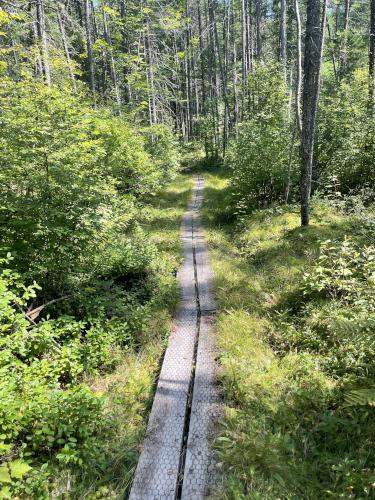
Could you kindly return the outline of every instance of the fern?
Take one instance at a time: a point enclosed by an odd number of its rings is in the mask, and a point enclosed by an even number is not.
[[[367,388],[354,390],[349,392],[345,395],[345,407],[368,406],[375,407],[375,387],[370,387],[372,388]]]

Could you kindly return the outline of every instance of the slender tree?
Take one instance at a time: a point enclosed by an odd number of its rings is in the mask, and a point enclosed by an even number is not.
[[[93,55],[92,42],[92,32],[90,10],[91,12],[91,6],[89,0],[85,0],[84,7],[84,19],[86,35],[87,62],[87,65],[89,77],[89,83],[91,90],[93,94],[94,104],[96,100],[96,85],[95,76]]]
[[[370,100],[370,104],[374,113],[375,113],[375,0],[371,0],[370,19],[370,32],[369,55],[369,80]]]
[[[295,92],[296,100],[296,115],[297,125],[300,135],[302,132],[302,127],[301,104],[302,82],[302,39],[301,22],[299,4],[299,0],[294,0],[294,6],[297,28],[297,64],[296,87],[296,94]]]
[[[287,21],[286,4],[286,0],[280,0],[280,13],[279,36],[279,59],[281,63],[285,68],[287,60]]]
[[[347,47],[349,28],[350,13],[351,1],[349,0],[345,0],[344,21],[343,38],[342,42],[340,46],[339,63],[339,74],[341,79],[346,74],[347,66]]]
[[[44,0],[36,0],[36,10],[37,32],[39,42],[41,54],[41,60],[43,72],[47,85],[51,86],[51,76],[48,47],[45,24],[45,11]]]
[[[69,73],[72,83],[74,90],[77,90],[77,88],[74,74],[72,64],[68,43],[66,34],[65,30],[65,26],[64,22],[65,22],[64,12],[62,8],[58,6],[57,13],[58,23],[61,36],[63,45]]]
[[[316,124],[320,87],[321,70],[323,50],[327,0],[308,0],[307,5],[307,14],[305,44],[304,69],[303,107],[302,116],[301,155],[301,224],[306,227],[309,223],[310,217],[309,208],[311,192]]]
[[[262,55],[262,0],[255,0],[255,6],[256,28],[256,55],[258,60],[261,59]]]

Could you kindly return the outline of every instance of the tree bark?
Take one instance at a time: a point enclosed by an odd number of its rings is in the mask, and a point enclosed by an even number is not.
[[[280,0],[280,15],[279,38],[279,59],[281,63],[285,68],[287,60],[287,25],[286,4],[286,0]]]
[[[110,31],[108,25],[105,9],[104,10],[105,4],[103,7],[103,24],[105,41],[106,41],[109,47],[108,52],[109,63],[111,78],[113,86],[115,92],[116,102],[118,106],[118,111],[121,115],[121,100],[120,93],[117,80],[117,76],[115,63],[113,55],[112,41]]]
[[[316,125],[316,119],[318,107],[323,50],[327,0],[323,0],[323,8],[321,9],[321,0],[309,0],[307,4],[307,14],[305,44],[304,75],[303,104],[301,145],[301,224],[306,227],[309,223],[310,217],[310,212],[309,208],[310,202],[312,179]]]
[[[58,7],[57,14],[58,22],[64,49],[69,75],[73,86],[75,92],[77,89],[74,72],[73,71],[70,54],[66,35],[65,31],[63,11]]]
[[[93,56],[92,43],[91,22],[90,13],[90,9],[91,9],[89,0],[85,0],[84,9],[85,20],[86,42],[87,48],[87,65],[89,77],[89,85],[93,95],[94,105],[96,104],[96,86],[95,77]]]
[[[245,0],[241,0],[241,26],[242,48],[242,78],[243,86],[245,86],[247,75],[247,44],[246,21],[246,4]]]
[[[224,155],[225,155],[228,138],[228,130],[229,112],[230,114],[229,106],[229,102],[227,88],[227,82],[226,75],[224,71],[221,49],[219,44],[219,40],[216,19],[216,2],[213,0],[209,0],[209,6],[210,20],[213,28],[214,40],[216,48],[222,87],[223,91],[224,107],[224,121],[223,144],[223,151]]]
[[[369,56],[369,81],[370,101],[370,105],[374,114],[375,114],[375,0],[371,0],[370,25],[370,33]]]
[[[300,135],[302,132],[302,127],[301,104],[302,82],[302,42],[301,21],[299,8],[299,4],[298,0],[294,0],[294,5],[295,13],[297,28],[297,64],[296,87],[296,117],[298,130]]]
[[[43,66],[43,72],[47,85],[51,87],[51,76],[49,58],[47,39],[46,35],[45,26],[45,17],[44,0],[36,0],[36,8],[37,28],[37,32],[40,45],[42,66]]]
[[[339,66],[339,70],[340,78],[344,77],[346,73],[347,69],[347,39],[349,30],[350,10],[350,0],[345,0],[344,24],[344,37],[340,47],[339,62],[340,62]]]
[[[256,28],[256,52],[257,58],[259,61],[262,57],[262,0],[256,0],[255,6]]]
[[[331,46],[331,55],[333,68],[335,80],[337,81],[338,79],[338,74],[336,60],[334,47],[333,43],[333,39],[329,22],[327,22],[327,29],[330,42]]]

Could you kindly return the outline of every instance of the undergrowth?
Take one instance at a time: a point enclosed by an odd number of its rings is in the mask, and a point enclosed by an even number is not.
[[[230,188],[226,176],[220,172],[206,175],[204,218],[212,263],[217,279],[217,293],[220,310],[217,324],[222,370],[221,380],[226,408],[216,445],[225,477],[224,498],[238,500],[242,498],[263,499],[375,498],[375,426],[374,422],[375,382],[375,327],[374,291],[375,261],[374,232],[370,222],[371,214],[364,216],[316,198],[313,204],[311,227],[301,229],[299,225],[299,209],[294,206],[278,206],[257,211],[234,222],[230,208]]]
[[[33,304],[41,289],[36,283],[25,286],[22,275],[12,270],[12,256],[1,262],[3,270],[0,276],[0,373],[2,382],[0,389],[0,498],[125,498],[137,461],[154,390],[154,384],[178,295],[176,271],[181,262],[179,235],[180,221],[190,196],[191,180],[181,175],[171,184],[167,184],[157,196],[146,199],[139,208],[137,224],[131,239],[123,238],[96,249],[101,259],[100,272],[86,282],[82,278],[73,295],[39,310]]]

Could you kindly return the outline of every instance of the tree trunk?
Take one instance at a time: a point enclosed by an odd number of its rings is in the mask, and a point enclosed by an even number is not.
[[[262,26],[261,28],[262,22],[262,0],[256,0],[255,6],[256,28],[256,52],[257,58],[259,61],[262,57]]]
[[[153,53],[152,51],[151,40],[149,22],[149,18],[147,18],[146,28],[147,44],[148,68],[149,79],[150,91],[150,106],[151,120],[151,124],[156,124],[157,122],[156,100],[154,80],[154,68]]]
[[[210,18],[213,29],[214,37],[215,44],[216,48],[222,87],[223,91],[224,107],[224,121],[223,144],[223,151],[224,155],[225,155],[228,138],[228,130],[229,112],[230,114],[229,106],[229,102],[227,88],[227,81],[223,65],[221,50],[219,43],[218,33],[216,19],[216,2],[213,0],[209,0],[209,6]]]
[[[93,57],[92,44],[91,24],[90,17],[90,5],[89,0],[85,0],[84,8],[85,20],[86,39],[87,49],[87,66],[89,77],[89,85],[91,89],[93,95],[94,105],[96,104],[96,85],[95,78]]]
[[[302,83],[302,44],[301,40],[302,36],[301,27],[301,21],[299,8],[299,4],[298,0],[294,0],[294,5],[295,13],[297,28],[297,65],[296,88],[296,117],[298,130],[301,135],[302,131],[301,103]]]
[[[247,43],[246,20],[246,4],[245,0],[241,0],[241,24],[242,46],[242,82],[244,87],[246,85],[245,84],[247,76]]]
[[[121,115],[121,100],[120,93],[117,80],[117,76],[115,63],[113,55],[112,46],[112,42],[110,32],[108,25],[106,13],[103,7],[103,20],[104,34],[105,40],[109,46],[108,53],[109,63],[111,78],[113,86],[115,92],[116,102],[118,106],[118,111]]]
[[[370,105],[374,114],[375,114],[375,0],[371,0],[370,26],[370,37],[369,60],[369,79],[370,101]]]
[[[252,0],[246,0],[245,4],[246,6],[246,30],[247,48],[246,53],[247,51],[247,66],[248,72],[252,73],[253,67],[253,47],[252,24],[252,19],[251,12],[252,4]]]
[[[64,22],[63,11],[58,8],[60,7],[57,7],[57,15],[60,32],[62,39],[65,54],[66,58],[69,75],[72,81],[72,84],[75,92],[77,90],[75,78],[72,66],[70,54],[66,35],[65,31]]]
[[[198,0],[197,6],[198,24],[199,47],[200,55],[199,59],[200,61],[200,66],[202,93],[202,113],[205,117],[208,111],[207,106],[206,76],[204,60],[204,46],[203,31],[202,20],[201,7],[200,0]],[[207,158],[209,154],[209,149],[206,129],[204,132],[204,140],[205,154]]]
[[[309,210],[311,191],[316,125],[316,118],[318,106],[320,87],[321,70],[323,51],[325,21],[326,17],[326,4],[327,0],[323,0],[323,11],[321,15],[321,0],[309,0],[307,4],[307,14],[305,44],[304,75],[303,104],[301,148],[301,225],[308,226],[310,217]]]
[[[120,8],[120,12],[122,24],[121,32],[122,38],[122,51],[126,54],[130,54],[128,33],[127,24],[127,5],[126,0],[121,0]],[[124,93],[123,97],[125,104],[129,103],[132,96],[132,92],[131,87],[129,81],[129,76],[131,72],[127,63],[125,63],[123,72],[124,84]]]
[[[347,39],[349,30],[350,8],[350,0],[345,0],[344,26],[344,37],[340,47],[339,63],[340,61],[339,70],[340,78],[344,77],[347,69]]]
[[[48,48],[45,27],[45,19],[44,0],[36,0],[36,8],[37,28],[37,32],[40,45],[42,66],[45,79],[48,86],[51,86],[51,74],[50,69]]]
[[[331,46],[331,55],[333,68],[335,80],[337,81],[338,79],[338,74],[336,60],[334,47],[332,34],[331,33],[330,23],[327,20],[327,28],[329,39]]]
[[[286,67],[287,57],[287,28],[286,5],[286,0],[280,0],[280,15],[279,38],[279,59],[284,68]]]

